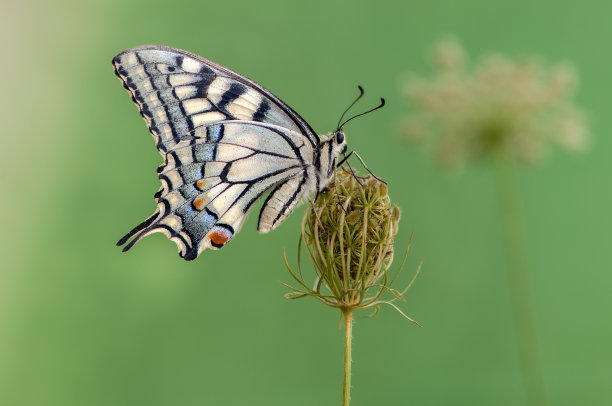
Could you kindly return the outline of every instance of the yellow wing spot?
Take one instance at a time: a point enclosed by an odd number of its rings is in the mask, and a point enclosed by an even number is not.
[[[120,59],[122,59],[121,63],[126,66],[130,66],[138,64],[138,60],[135,53],[131,52],[132,53],[124,54],[124,56]]]
[[[192,73],[198,73],[200,70],[202,65],[198,62],[194,60],[189,58],[184,59],[181,67],[184,71]]]
[[[183,102],[183,108],[187,114],[195,114],[211,108],[212,106],[210,102],[206,99],[202,98],[196,98],[194,99],[189,99]]]
[[[169,81],[172,86],[179,86],[189,84],[196,81],[198,79],[192,75],[186,74],[174,74],[169,77]]]
[[[191,119],[194,127],[196,127],[215,122],[225,120],[226,115],[216,111],[211,112],[203,113],[191,116]]]
[[[196,187],[201,190],[205,190],[210,184],[211,183],[209,179],[201,179],[196,182]]]
[[[177,97],[182,100],[193,96],[196,92],[196,88],[193,86],[179,86],[174,89],[174,90]]]

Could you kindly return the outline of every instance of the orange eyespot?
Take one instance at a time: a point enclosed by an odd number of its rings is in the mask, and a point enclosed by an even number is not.
[[[199,197],[195,199],[192,204],[194,208],[198,210],[202,210],[205,206],[204,204],[205,202],[205,198],[203,197]]]
[[[201,179],[196,182],[196,187],[201,190],[203,191],[204,190],[211,184],[210,179]]]
[[[219,228],[214,230],[213,230],[210,235],[210,240],[213,245],[219,247],[224,245],[231,237],[231,233],[227,230],[225,229]]]

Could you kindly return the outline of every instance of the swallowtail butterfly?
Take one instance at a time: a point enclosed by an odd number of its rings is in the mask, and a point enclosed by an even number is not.
[[[165,162],[157,169],[162,186],[154,196],[158,205],[155,212],[121,239],[116,245],[126,244],[125,252],[143,237],[160,231],[177,244],[180,257],[192,261],[206,248],[219,249],[232,239],[256,201],[269,192],[259,216],[258,230],[264,234],[278,227],[297,205],[310,194],[322,191],[334,175],[340,155],[346,151],[346,136],[340,128],[330,134],[318,136],[304,119],[271,92],[249,79],[209,60],[182,50],[157,46],[147,46],[129,49],[117,55],[112,61],[115,72],[131,95],[155,140],[156,145]]]

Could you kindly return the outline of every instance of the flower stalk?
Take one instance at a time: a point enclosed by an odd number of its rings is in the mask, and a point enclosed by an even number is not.
[[[345,310],[343,313],[345,328],[344,358],[344,370],[343,393],[343,406],[349,406],[350,402],[351,376],[351,371],[352,357],[351,353],[352,349],[352,336],[353,314],[353,310]]]
[[[394,258],[394,240],[397,233],[400,214],[399,208],[391,204],[386,184],[371,176],[359,177],[351,172],[339,171],[335,179],[307,210],[303,218],[298,250],[297,272],[290,267],[285,256],[285,265],[298,286],[285,285],[292,290],[284,296],[290,299],[296,299],[308,296],[314,297],[326,305],[341,310],[344,322],[344,365],[343,406],[349,406],[351,385],[352,333],[354,312],[359,309],[373,308],[375,315],[383,304],[393,307],[405,318],[416,323],[393,303],[397,300],[403,300],[403,296],[418,274],[420,266],[407,288],[400,292],[390,287],[404,264],[391,279],[388,272]],[[315,266],[316,277],[313,284],[307,284],[301,268],[302,245]],[[385,298],[385,294],[390,294],[392,298]]]

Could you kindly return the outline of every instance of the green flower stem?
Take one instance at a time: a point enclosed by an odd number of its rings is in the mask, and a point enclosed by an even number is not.
[[[543,406],[547,405],[543,376],[540,364],[535,323],[532,308],[532,302],[526,258],[523,226],[518,191],[512,161],[506,156],[499,154],[496,158],[495,165],[499,198],[508,262],[507,266],[509,287],[521,367],[528,404],[532,406]]]
[[[351,378],[351,364],[352,360],[351,356],[352,340],[353,309],[344,309],[343,313],[345,324],[345,335],[344,358],[344,373],[343,396],[343,401],[342,406],[349,406],[350,400]]]

